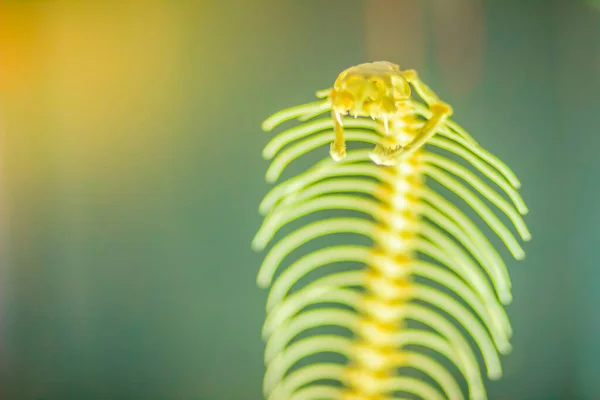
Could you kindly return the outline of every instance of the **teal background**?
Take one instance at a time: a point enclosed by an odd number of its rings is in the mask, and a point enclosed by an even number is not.
[[[101,37],[112,29],[116,43],[145,44],[144,51],[158,54],[148,62],[134,62],[126,51],[106,60],[94,41],[77,43],[100,63],[135,66],[112,75],[138,79],[133,87],[109,80],[95,86],[88,83],[109,69],[88,75],[52,53],[56,42],[41,42],[31,53],[43,52],[48,63],[23,90],[6,92],[2,99],[2,234],[0,398],[10,400],[49,399],[240,400],[259,399],[263,369],[261,331],[266,293],[255,286],[255,277],[263,255],[251,252],[249,242],[262,221],[256,207],[268,188],[263,178],[267,165],[260,152],[270,135],[259,131],[261,120],[276,110],[311,100],[315,90],[329,86],[343,68],[369,60],[364,1],[238,1],[164,3],[147,24],[169,17],[170,43],[161,44],[159,35],[145,40],[144,21],[133,6],[124,11],[116,5],[102,5],[103,17],[116,15],[119,23],[97,21],[91,31]],[[490,399],[600,399],[600,302],[598,258],[600,219],[599,159],[600,91],[600,14],[589,4],[573,0],[487,1],[483,9],[485,43],[478,80],[467,90],[454,90],[451,71],[441,71],[432,37],[425,38],[420,74],[456,110],[455,119],[517,172],[531,213],[526,218],[533,234],[524,262],[509,261],[514,299],[508,310],[514,326],[513,353],[503,359],[505,377],[488,385]],[[435,1],[421,2],[424,32],[431,32]],[[388,58],[404,67],[412,66],[397,49]],[[94,112],[77,120],[75,105]],[[91,14],[78,11],[69,18],[89,18]],[[64,11],[35,10],[37,16]]]

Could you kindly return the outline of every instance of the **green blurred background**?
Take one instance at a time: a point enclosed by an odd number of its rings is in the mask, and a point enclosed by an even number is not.
[[[600,399],[600,270],[597,262],[600,243],[599,133],[600,119],[600,14],[588,0],[434,0],[224,1],[0,2],[0,272],[0,400],[58,399],[245,400],[261,399],[263,344],[260,337],[266,294],[254,285],[262,255],[250,252],[250,240],[261,222],[256,206],[269,187],[262,180],[267,166],[260,153],[269,136],[259,131],[260,123],[272,111],[311,100],[315,90],[329,86],[340,71],[356,63],[384,59],[418,70],[443,99],[454,105],[456,120],[518,173],[531,213],[526,217],[535,239],[524,247],[529,254],[524,262],[509,262],[515,299],[508,310],[515,331],[512,354],[504,358],[505,377],[489,385],[489,399]]]

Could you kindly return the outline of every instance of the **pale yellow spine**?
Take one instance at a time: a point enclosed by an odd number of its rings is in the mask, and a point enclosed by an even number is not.
[[[390,184],[382,184],[377,192],[382,208],[378,222],[380,227],[375,240],[368,265],[368,278],[365,284],[365,291],[360,308],[361,318],[352,353],[353,358],[347,369],[346,381],[348,388],[344,394],[343,400],[380,400],[387,399],[388,381],[397,374],[397,368],[403,365],[402,349],[397,346],[398,335],[404,326],[403,309],[411,296],[412,286],[410,268],[412,262],[415,258],[414,243],[417,228],[419,200],[415,195],[423,182],[421,163],[421,151],[417,151],[390,168],[385,166],[394,174]],[[383,138],[388,145],[405,145],[417,133],[400,118],[391,122],[389,136]]]

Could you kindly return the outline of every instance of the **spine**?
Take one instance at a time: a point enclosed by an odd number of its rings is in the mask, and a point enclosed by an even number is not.
[[[399,162],[395,167],[388,167],[393,177],[389,183],[383,183],[377,195],[382,204],[382,209],[378,222],[379,227],[367,267],[365,290],[359,309],[361,316],[358,330],[352,352],[352,359],[347,369],[346,381],[348,387],[343,400],[378,400],[386,398],[386,382],[395,375],[397,370],[403,363],[402,349],[397,346],[398,336],[404,327],[403,306],[410,300],[412,287],[411,264],[415,258],[414,241],[417,234],[419,200],[415,195],[419,186],[423,184],[420,156],[421,151],[417,151]],[[403,145],[411,141],[417,132],[402,119],[392,121],[389,134],[385,139],[388,145]]]

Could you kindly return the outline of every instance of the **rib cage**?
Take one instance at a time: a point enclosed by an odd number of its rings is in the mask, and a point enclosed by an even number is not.
[[[465,398],[460,386],[461,379],[423,349],[433,350],[456,366],[467,385],[469,399],[486,399],[486,394],[478,361],[480,352],[489,379],[498,379],[502,373],[499,356],[510,351],[511,326],[502,305],[511,302],[510,281],[505,264],[493,246],[472,220],[455,205],[425,185],[428,177],[463,199],[500,238],[515,258],[524,258],[524,252],[517,239],[485,202],[491,203],[509,219],[523,240],[530,240],[530,234],[521,216],[527,209],[517,190],[521,184],[507,166],[483,148],[458,125],[450,120],[427,144],[462,158],[501,190],[504,196],[460,163],[422,148],[394,167],[377,166],[371,162],[368,150],[349,151],[345,159],[337,163],[328,158],[317,163],[307,171],[275,186],[263,199],[259,210],[266,217],[252,244],[255,250],[264,250],[283,226],[299,218],[324,210],[354,210],[364,217],[331,217],[307,223],[274,243],[266,255],[257,278],[260,287],[271,286],[263,335],[266,340],[264,394],[268,400],[347,399],[390,399],[397,393],[409,393],[427,400]],[[333,124],[330,117],[319,117],[331,109],[327,89],[316,94],[322,100],[277,112],[263,123],[263,129],[269,131],[288,120],[299,120],[299,124],[276,135],[264,148],[263,157],[272,160],[266,174],[267,181],[275,183],[290,162],[315,149],[321,149],[331,141]],[[406,144],[430,115],[425,105],[413,99],[411,103],[413,112],[391,121],[390,136],[385,136],[381,122],[363,118],[343,120],[348,141],[396,144]],[[284,269],[280,268],[290,253],[312,239],[339,233],[353,233],[369,238],[373,246],[339,245],[318,249],[300,258]],[[292,286],[311,271],[338,262],[358,262],[366,268],[328,274],[292,292]],[[296,367],[299,361],[314,354],[334,352],[344,356],[347,364],[319,363]],[[321,326],[346,327],[354,336],[319,334],[297,339],[304,331]],[[397,373],[399,367],[409,367],[425,373],[430,379],[421,379]],[[406,325],[409,320],[419,322],[417,329]],[[340,385],[324,383],[336,380]]]

